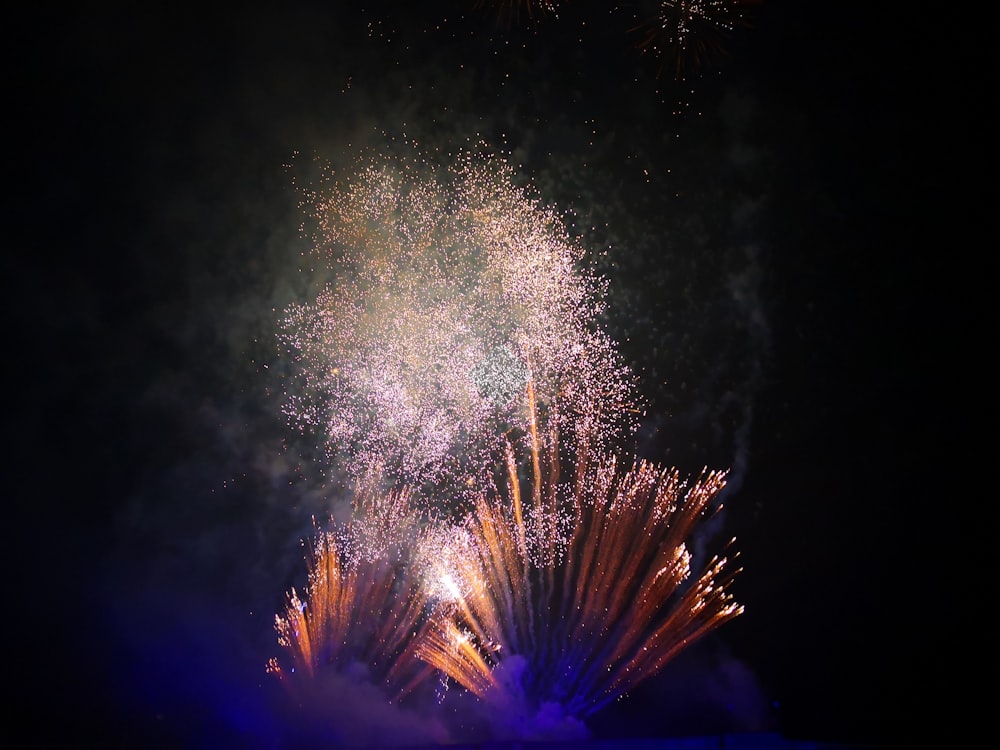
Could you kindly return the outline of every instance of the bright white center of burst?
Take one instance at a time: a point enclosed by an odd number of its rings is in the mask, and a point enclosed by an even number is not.
[[[439,588],[444,590],[452,600],[458,600],[463,595],[457,583],[451,574],[446,572],[442,572],[439,578]]]
[[[447,562],[441,562],[426,569],[422,578],[425,596],[431,601],[442,604],[454,603],[460,601],[467,593],[463,585],[463,579],[460,573],[449,567]]]
[[[467,531],[453,526],[426,528],[413,559],[425,594],[430,601],[441,603],[454,603],[465,597],[473,587],[476,579],[473,543]]]

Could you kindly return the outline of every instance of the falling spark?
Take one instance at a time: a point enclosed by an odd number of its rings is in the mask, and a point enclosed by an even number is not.
[[[361,160],[356,171],[340,178],[335,174],[309,197],[308,209],[315,222],[314,251],[332,277],[312,301],[288,307],[279,339],[291,356],[294,372],[285,384],[285,412],[303,432],[318,434],[331,462],[341,462],[350,475],[361,480],[378,469],[392,484],[431,489],[435,496],[483,483],[502,452],[502,433],[525,428],[528,418],[518,396],[531,378],[541,406],[612,440],[635,428],[636,405],[632,378],[613,341],[597,326],[607,283],[585,269],[585,252],[561,216],[516,182],[513,168],[501,157],[470,149],[442,166],[419,156]]]
[[[606,455],[577,453],[572,474],[562,477],[559,438],[553,428],[542,443],[536,433],[528,442],[532,472],[522,479],[512,444],[507,451],[507,476],[501,491],[482,494],[463,527],[471,540],[451,562],[457,595],[446,617],[436,619],[415,653],[491,705],[509,705],[511,699],[536,710],[543,704],[559,703],[566,715],[584,719],[660,670],[683,649],[744,611],[727,590],[736,574],[726,556],[713,557],[696,578],[692,579],[692,556],[687,543],[701,519],[721,506],[712,505],[725,485],[725,471],[704,471],[692,484],[677,473],[638,459],[624,472],[615,458]],[[518,686],[496,679],[495,671],[515,654],[527,664]]]

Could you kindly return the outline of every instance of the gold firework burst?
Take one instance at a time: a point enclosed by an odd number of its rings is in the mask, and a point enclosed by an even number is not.
[[[308,690],[309,682],[327,670],[339,671],[364,665],[372,682],[381,683],[390,699],[402,699],[434,671],[414,659],[419,634],[427,627],[424,615],[425,598],[417,582],[407,574],[405,558],[392,549],[407,533],[400,520],[408,518],[411,509],[409,493],[405,490],[381,495],[365,493],[353,519],[345,526],[317,532],[308,556],[308,584],[303,598],[293,589],[288,593],[284,613],[275,617],[278,642],[289,657],[284,666],[276,657],[268,661],[268,671],[295,689]]]
[[[680,651],[744,611],[727,590],[736,574],[726,556],[715,556],[694,579],[689,539],[702,518],[722,506],[715,503],[725,484],[725,471],[706,471],[691,483],[673,469],[662,469],[640,459],[623,472],[614,457],[577,450],[570,475],[562,476],[559,439],[554,429],[543,438],[534,419],[527,440],[530,468],[522,478],[513,444],[507,448],[507,476],[497,492],[483,494],[462,528],[471,541],[444,572],[452,579],[453,604],[446,615],[436,618],[415,654],[484,700],[506,706],[513,700],[532,709],[557,702],[568,716],[583,719],[660,670]],[[497,670],[514,655],[525,665],[518,685],[496,679]],[[534,414],[533,393],[529,386],[527,399]]]

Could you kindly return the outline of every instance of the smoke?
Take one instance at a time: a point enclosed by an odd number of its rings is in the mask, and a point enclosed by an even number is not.
[[[498,740],[545,741],[566,741],[590,739],[590,731],[582,721],[566,714],[559,702],[547,701],[538,706],[533,706],[525,694],[523,686],[526,678],[526,672],[530,667],[526,659],[515,654],[503,660],[493,673],[499,686],[495,688],[501,697],[491,699],[488,703],[492,710],[486,714],[493,738]]]
[[[647,712],[654,710],[663,726],[669,726],[671,736],[699,736],[776,731],[777,719],[765,688],[746,662],[734,655],[721,638],[710,636],[699,644],[680,653],[667,667],[659,679],[640,685],[619,701],[595,715],[589,723],[594,736],[644,737],[649,735]]]
[[[348,668],[341,672],[330,670],[319,675],[307,692],[298,693],[296,702],[285,704],[283,714],[285,730],[296,746],[362,747],[433,746],[455,742],[456,732],[447,726],[446,715],[433,703],[408,708],[388,702],[382,689],[370,682],[365,666],[357,665],[355,669]]]

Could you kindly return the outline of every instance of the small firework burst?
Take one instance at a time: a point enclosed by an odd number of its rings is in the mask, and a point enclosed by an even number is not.
[[[559,404],[558,414],[594,422],[595,432],[612,439],[634,428],[635,400],[631,376],[612,341],[596,325],[607,285],[584,268],[584,251],[557,213],[515,182],[512,168],[501,158],[470,151],[441,166],[417,156],[363,161],[355,173],[332,180],[310,198],[316,253],[333,278],[311,301],[287,308],[280,337],[291,357],[294,373],[286,383],[286,414],[305,431],[318,433],[331,461],[344,463],[350,475],[361,479],[378,467],[392,484],[432,487],[438,496],[445,486],[460,488],[482,482],[502,451],[500,436],[510,429],[524,429],[527,418],[518,395],[531,377],[544,408]]]
[[[496,12],[499,20],[509,23],[517,23],[523,20],[534,20],[546,16],[556,16],[561,5],[565,5],[567,1],[559,2],[555,0],[476,0],[475,7],[481,9],[489,9]]]
[[[714,505],[725,484],[725,472],[705,472],[692,483],[673,471],[638,460],[623,472],[613,456],[576,452],[572,473],[561,474],[558,437],[553,429],[542,442],[536,432],[527,443],[532,470],[522,479],[513,445],[507,451],[507,477],[501,491],[482,495],[464,527],[467,542],[455,548],[447,566],[452,600],[447,616],[437,617],[416,650],[417,655],[493,706],[517,705],[530,712],[558,704],[565,716],[584,719],[662,669],[680,650],[743,612],[728,590],[737,572],[726,557],[714,557],[694,579],[688,541],[701,519],[721,506]],[[497,678],[498,672],[512,656],[521,665],[516,680]]]
[[[661,62],[661,70],[668,70],[676,80],[682,80],[692,71],[702,69],[714,58],[724,53],[728,38],[737,28],[748,26],[750,22],[749,9],[761,0],[660,0],[657,15],[633,28],[633,32],[639,34],[638,49],[653,53]]]
[[[308,585],[302,598],[293,587],[287,596],[285,611],[274,618],[278,641],[288,657],[284,664],[277,658],[271,658],[266,669],[298,693],[307,692],[326,671],[342,672],[364,670],[366,679],[383,686],[388,699],[399,700],[408,695],[434,671],[415,660],[416,636],[426,627],[425,597],[417,581],[408,574],[405,539],[410,536],[413,517],[409,493],[405,490],[381,496],[364,494],[349,523],[316,533],[308,557]]]

